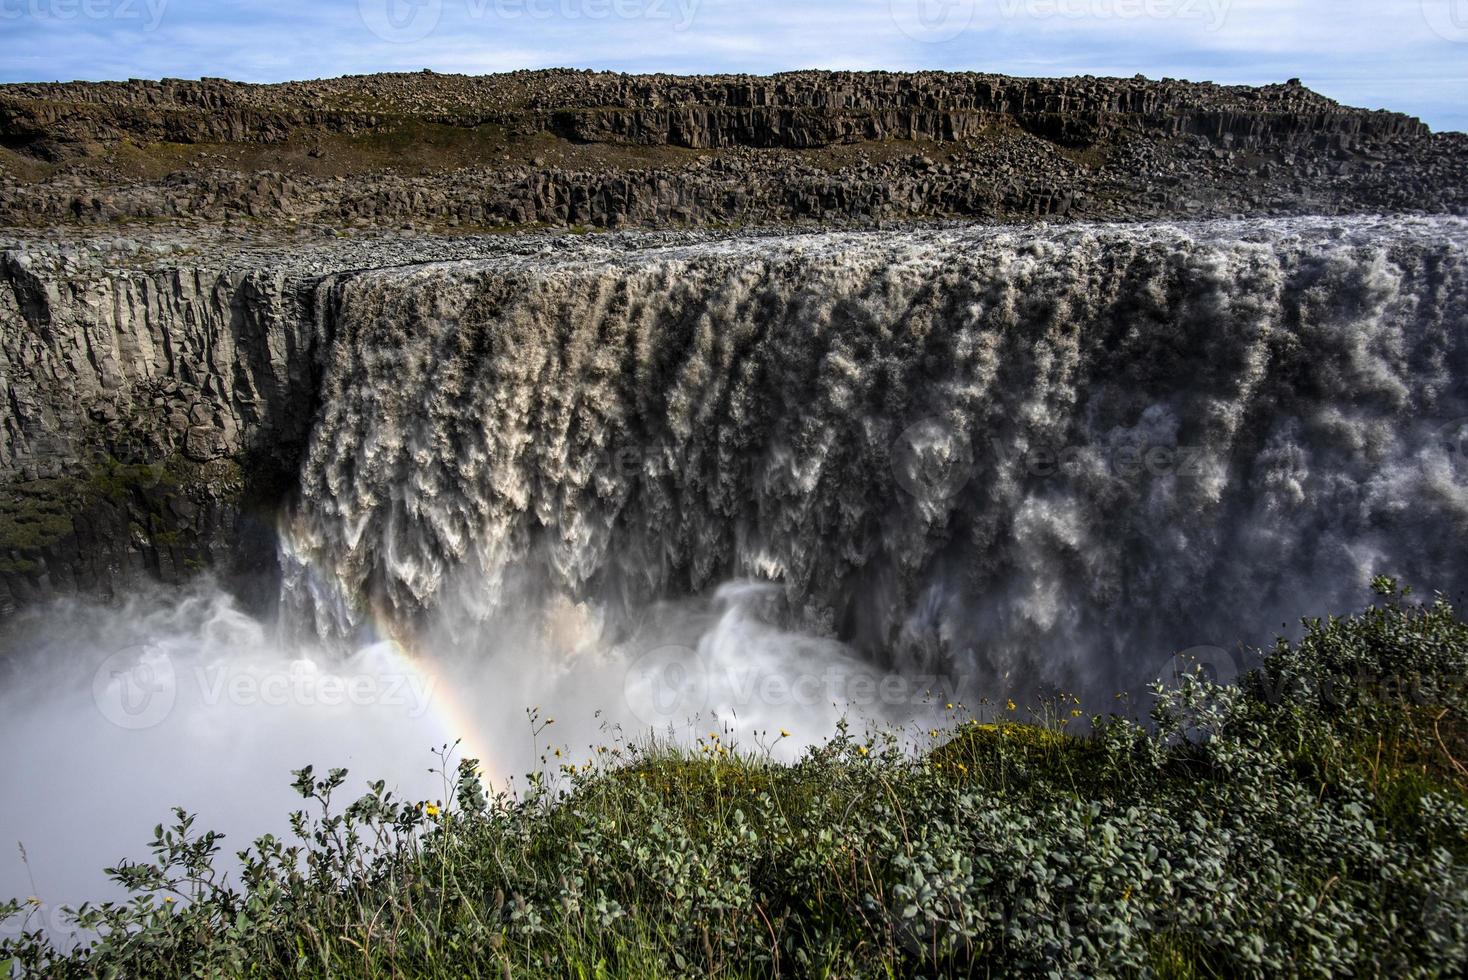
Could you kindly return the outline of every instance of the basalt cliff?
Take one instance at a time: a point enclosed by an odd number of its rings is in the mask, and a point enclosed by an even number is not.
[[[970,73],[800,72],[771,76],[641,76],[561,70],[469,77],[428,73],[366,76],[276,85],[250,85],[210,79],[0,86],[0,223],[25,225],[231,222],[244,226],[308,227],[332,232],[377,227],[483,229],[747,226],[775,223],[875,224],[931,218],[1024,219],[1126,219],[1378,211],[1460,211],[1468,202],[1468,137],[1436,133],[1402,113],[1346,108],[1294,81],[1257,88],[1147,79],[1029,79]]]
[[[1096,663],[1183,621],[1201,635],[1242,610],[1325,609],[1376,572],[1461,587],[1468,304],[1468,143],[1401,115],[1344,108],[1293,82],[1256,89],[1140,79],[1013,79],[975,74],[799,73],[768,78],[628,76],[565,71],[468,78],[415,73],[257,87],[216,80],[0,86],[0,454],[0,614],[61,593],[118,595],[134,584],[214,572],[261,605],[284,594],[294,616],[324,632],[350,631],[374,609],[409,624],[450,606],[472,620],[535,593],[592,602],[609,617],[737,579],[768,579],[800,625],[891,656],[1019,668],[1028,651],[1064,645]]]
[[[1459,541],[1468,530],[1468,224],[1456,217],[1360,217],[733,235],[680,232],[369,240],[268,248],[201,236],[180,252],[174,235],[11,245],[0,260],[0,354],[8,398],[0,451],[9,479],[0,502],[1,584],[7,609],[59,592],[118,594],[147,579],[177,581],[210,568],[262,603],[283,595],[294,623],[343,638],[383,616],[399,626],[484,622],[507,610],[585,603],[612,630],[666,598],[709,594],[725,581],[765,580],[784,621],[926,669],[1026,671],[1037,654],[1099,669],[1184,634],[1211,638],[1263,608],[1270,623],[1345,601],[1379,573],[1453,589],[1466,581]]]

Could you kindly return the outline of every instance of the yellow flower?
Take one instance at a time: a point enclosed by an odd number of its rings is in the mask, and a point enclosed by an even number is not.
[[[946,704],[946,710],[950,710],[950,711],[954,709],[954,706],[951,702]]]
[[[780,734],[782,738],[791,737],[791,733],[787,730],[783,728],[780,729]]]
[[[426,804],[424,810],[427,816],[431,818],[437,817],[441,813],[439,806],[432,804]]]
[[[166,904],[171,904],[175,902],[175,898],[172,896],[165,896],[163,900]]]
[[[930,730],[930,737],[936,739],[939,735],[939,731],[935,729]]]
[[[858,748],[859,755],[864,756],[868,756],[868,750],[864,745]]]
[[[1078,708],[1071,711],[1071,716],[1077,718],[1082,715],[1082,710]]]
[[[1014,712],[1016,709],[1016,703],[1011,699],[1006,700],[1006,709],[1011,712]]]

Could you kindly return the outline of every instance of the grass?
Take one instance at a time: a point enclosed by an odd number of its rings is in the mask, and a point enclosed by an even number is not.
[[[1442,600],[1420,605],[1383,580],[1380,603],[1353,617],[1310,622],[1300,643],[1279,643],[1237,687],[1218,687],[1195,675],[1156,692],[1150,722],[1083,716],[1073,700],[1052,704],[1031,724],[1006,705],[988,722],[952,705],[949,724],[909,740],[890,732],[860,733],[843,726],[791,764],[773,761],[774,732],[740,745],[718,730],[690,745],[616,739],[575,760],[554,744],[517,787],[489,787],[473,762],[439,750],[444,797],[434,802],[396,799],[380,781],[343,806],[347,772],[296,773],[304,808],[292,817],[293,842],[263,837],[238,854],[242,873],[228,880],[218,867],[222,842],[180,811],[156,832],[152,861],[110,869],[134,899],[76,909],[77,922],[96,938],[74,949],[57,949],[38,931],[0,942],[0,977],[8,958],[12,976],[601,977],[1235,976],[1460,976],[1468,962],[1468,697],[1468,629]],[[529,713],[536,745],[555,732],[549,721]],[[23,921],[30,907],[14,901],[0,911]]]

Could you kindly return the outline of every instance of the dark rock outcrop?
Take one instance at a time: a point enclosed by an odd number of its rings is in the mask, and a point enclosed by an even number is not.
[[[650,228],[664,240],[765,228],[885,227],[947,221],[1120,220],[1288,215],[1468,214],[1468,135],[1434,134],[1408,115],[1345,108],[1294,82],[1257,88],[1141,79],[1021,79],[970,73],[799,72],[772,76],[640,76],[558,70],[485,76],[377,75],[262,86],[216,80],[0,85],[0,224],[28,228],[0,263],[0,613],[54,592],[113,593],[140,576],[174,580],[208,567],[243,580],[274,574],[272,515],[296,477],[312,420],[330,311],[318,310],[315,284],[330,273],[496,253],[524,255],[575,247],[576,235],[465,235],[533,228]],[[243,254],[284,240],[298,243],[288,259]],[[139,260],[136,240],[150,237],[157,256]]]
[[[7,398],[0,431],[0,612],[56,591],[110,594],[141,575],[174,582],[206,566],[239,578],[273,574],[272,506],[293,478],[297,454],[307,435],[313,400],[311,320],[298,308],[294,284],[278,273],[190,264],[185,256],[177,265],[149,271],[111,269],[79,250],[0,252],[0,372]]]
[[[1468,207],[1468,136],[1432,133],[1412,116],[1344,107],[1294,82],[1257,88],[1145,79],[1023,79],[972,73],[799,72],[772,76],[680,76],[548,71],[485,76],[381,75],[259,86],[219,80],[0,85],[0,145],[44,167],[23,179],[0,172],[0,223],[92,225],[134,221],[308,223],[326,226],[395,227],[406,222],[445,228],[522,226],[665,227],[803,222],[860,224],[935,217],[1125,219],[1346,212],[1461,212]]]

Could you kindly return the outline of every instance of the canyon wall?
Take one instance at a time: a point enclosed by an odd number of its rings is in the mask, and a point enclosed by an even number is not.
[[[147,577],[175,582],[206,567],[274,578],[273,512],[294,478],[296,459],[308,432],[313,405],[312,324],[283,273],[193,264],[186,254],[151,270],[117,268],[98,255],[41,249],[0,252],[0,371],[8,399],[0,424],[0,556],[0,610],[58,593],[112,594]]]
[[[1449,591],[1468,584],[1461,542],[1468,529],[1468,337],[1468,224],[1442,219],[1392,222],[1282,222],[817,236],[372,271],[323,279],[316,305],[335,326],[324,356],[321,405],[289,523],[289,561],[309,570],[314,584],[287,597],[302,622],[324,634],[348,635],[366,621],[473,628],[509,611],[586,604],[615,636],[661,600],[710,592],[731,579],[778,583],[777,618],[804,633],[839,637],[872,657],[983,681],[1044,677],[1073,690],[1112,676],[1132,656],[1237,638],[1245,623],[1269,629],[1314,609],[1349,608],[1378,574]]]
[[[1020,78],[979,73],[793,72],[767,76],[669,76],[551,70],[483,76],[381,75],[259,86],[220,79],[16,84],[0,88],[0,129],[13,145],[37,144],[53,155],[74,152],[88,144],[130,138],[185,143],[282,142],[301,126],[351,132],[384,126],[400,114],[460,127],[496,124],[554,131],[585,142],[631,142],[701,148],[736,146],[806,148],[862,140],[907,139],[953,140],[975,135],[1004,119],[1075,145],[1088,145],[1112,130],[1168,135],[1200,134],[1246,147],[1343,144],[1368,138],[1426,134],[1422,122],[1400,113],[1363,111],[1342,106],[1295,83],[1257,87],[1136,78]]]
[[[858,226],[937,218],[1123,220],[1374,212],[1462,213],[1468,206],[1468,136],[1433,133],[1410,115],[1342,106],[1297,82],[1255,87],[1137,78],[1019,78],[975,73],[799,72],[768,76],[669,76],[551,70],[480,76],[392,73],[260,86],[210,79],[0,85],[0,223],[29,226],[159,223],[345,228],[623,228],[752,227],[788,223]]]
[[[988,681],[1019,673],[1080,687],[1143,651],[1230,641],[1241,623],[1284,623],[1310,610],[1352,607],[1376,574],[1451,592],[1468,583],[1460,542],[1468,529],[1468,222],[1452,218],[1355,218],[796,235],[497,239],[494,248],[385,242],[278,256],[181,251],[147,261],[40,245],[8,249],[0,260],[0,365],[8,397],[0,441],[0,576],[6,611],[60,592],[115,594],[149,578],[175,581],[208,569],[261,602],[282,595],[288,625],[325,637],[349,637],[364,627],[490,629],[505,611],[589,609],[612,637],[636,630],[647,610],[736,581],[772,581],[766,612],[790,629],[842,639],[871,658]]]

